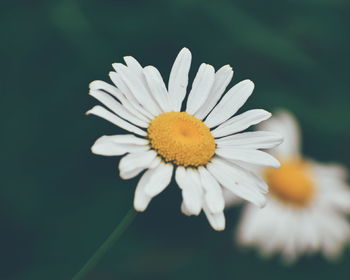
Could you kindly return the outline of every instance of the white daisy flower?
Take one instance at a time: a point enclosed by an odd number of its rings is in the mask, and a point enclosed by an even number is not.
[[[340,165],[322,164],[303,158],[300,148],[300,135],[297,123],[289,113],[281,111],[268,121],[261,125],[260,129],[279,131],[284,137],[284,143],[270,152],[281,161],[281,169],[266,168],[260,171],[269,185],[268,205],[262,210],[246,205],[238,228],[238,241],[241,245],[254,246],[266,257],[279,252],[286,262],[295,261],[299,255],[321,252],[329,259],[333,259],[338,256],[350,238],[350,228],[346,215],[350,213],[350,190],[346,183],[346,172]]]
[[[175,172],[175,180],[182,191],[183,201],[181,208],[182,212],[188,215],[198,215],[203,210],[214,230],[223,230],[225,226],[224,209],[224,201],[222,187],[260,207],[264,206],[267,186],[263,180],[240,166],[240,161],[266,166],[279,167],[279,162],[269,154],[257,149],[274,147],[281,142],[281,135],[270,132],[257,132],[237,133],[270,117],[270,113],[262,109],[250,110],[231,118],[241,107],[252,93],[255,85],[249,80],[245,80],[234,86],[222,97],[225,90],[232,78],[233,72],[230,66],[224,66],[216,72],[212,66],[204,63],[200,65],[187,99],[186,108],[182,112],[182,106],[186,96],[191,57],[190,51],[185,48],[180,51],[172,67],[167,89],[158,70],[152,66],[143,67],[132,57],[125,57],[126,66],[120,63],[113,64],[114,71],[109,74],[114,86],[102,81],[95,81],[90,84],[90,94],[108,108],[97,105],[86,113],[101,117],[132,134],[103,136],[96,141],[92,147],[92,153],[107,156],[118,156],[126,154],[119,163],[120,178],[129,179],[136,176],[145,170],[137,185],[134,200],[134,208],[138,211],[144,211],[153,197],[159,194],[169,185],[173,172]]]

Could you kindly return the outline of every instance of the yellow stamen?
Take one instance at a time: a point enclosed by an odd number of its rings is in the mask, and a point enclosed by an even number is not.
[[[314,184],[312,178],[311,174],[310,165],[306,162],[300,159],[292,159],[294,160],[282,161],[281,168],[277,169],[267,169],[265,173],[266,180],[269,186],[271,194],[284,202],[290,203],[295,206],[305,206],[309,204],[315,192]]]
[[[148,137],[150,140],[151,147],[167,162],[172,162],[175,164],[185,166],[198,166],[207,164],[214,154],[215,152],[215,142],[209,128],[199,119],[185,112],[167,112],[159,115],[151,122],[148,128]]]

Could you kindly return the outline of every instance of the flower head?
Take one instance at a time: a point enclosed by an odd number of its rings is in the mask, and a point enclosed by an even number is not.
[[[300,255],[309,253],[322,252],[327,258],[334,258],[338,256],[346,243],[350,240],[350,227],[346,215],[350,213],[350,190],[346,183],[346,172],[341,166],[333,164],[321,164],[303,157],[300,147],[300,134],[297,122],[288,112],[281,111],[261,126],[261,129],[279,131],[285,138],[285,142],[271,151],[281,162],[281,169],[275,169],[265,168],[259,171],[266,180],[269,186],[268,204],[264,209],[258,210],[246,205],[238,230],[238,241],[243,245],[255,246],[265,255],[269,256],[275,253],[281,253],[282,257],[288,262],[294,261]]]
[[[188,96],[185,108],[182,107],[187,94],[188,74],[191,62],[191,52],[185,48],[179,53],[171,70],[168,87],[166,87],[158,70],[152,66],[142,67],[133,57],[125,57],[126,66],[119,63],[113,64],[115,71],[109,74],[114,86],[102,81],[95,81],[90,84],[90,94],[101,102],[107,109],[98,105],[86,113],[97,115],[126,130],[132,134],[105,136],[100,137],[92,147],[92,152],[99,155],[112,156],[124,155],[119,164],[120,176],[124,179],[132,178],[146,170],[137,184],[134,200],[134,208],[139,211],[144,211],[153,197],[163,191],[169,185],[174,170],[176,181],[182,191],[183,201],[181,209],[186,215],[198,215],[203,209],[213,229],[220,230],[225,228],[223,188],[261,207],[265,205],[265,194],[268,188],[263,180],[241,166],[241,162],[275,167],[279,167],[279,162],[267,153],[257,149],[272,148],[282,141],[281,135],[271,132],[253,132],[239,133],[249,127],[269,118],[271,114],[262,109],[251,110],[233,117],[252,93],[255,85],[249,80],[243,81],[234,86],[222,97],[233,76],[232,68],[227,65],[215,72],[212,66],[204,63],[200,65]]]

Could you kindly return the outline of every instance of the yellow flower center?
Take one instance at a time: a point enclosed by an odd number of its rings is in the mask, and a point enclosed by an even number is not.
[[[151,146],[166,162],[172,162],[175,164],[185,166],[198,166],[207,164],[213,156],[215,152],[215,141],[208,127],[199,119],[185,112],[167,112],[159,115],[151,121],[147,131]]]
[[[310,165],[306,162],[300,159],[291,159],[293,160],[281,161],[281,168],[275,169],[270,168],[266,170],[265,175],[266,180],[269,186],[271,194],[284,202],[291,204],[295,206],[306,206],[311,200],[315,192],[314,184],[312,178]]]

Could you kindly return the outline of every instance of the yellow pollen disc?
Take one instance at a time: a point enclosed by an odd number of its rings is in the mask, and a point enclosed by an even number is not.
[[[277,169],[267,169],[265,173],[265,177],[270,189],[271,194],[284,202],[291,204],[295,206],[306,206],[310,202],[313,197],[315,191],[314,186],[312,179],[310,167],[308,163],[299,159],[292,159],[294,160],[281,161],[281,168]]]
[[[151,146],[166,162],[172,162],[175,164],[185,166],[198,166],[207,164],[213,156],[215,152],[215,142],[209,128],[199,119],[185,112],[167,112],[159,115],[153,120],[151,122],[147,131]]]

